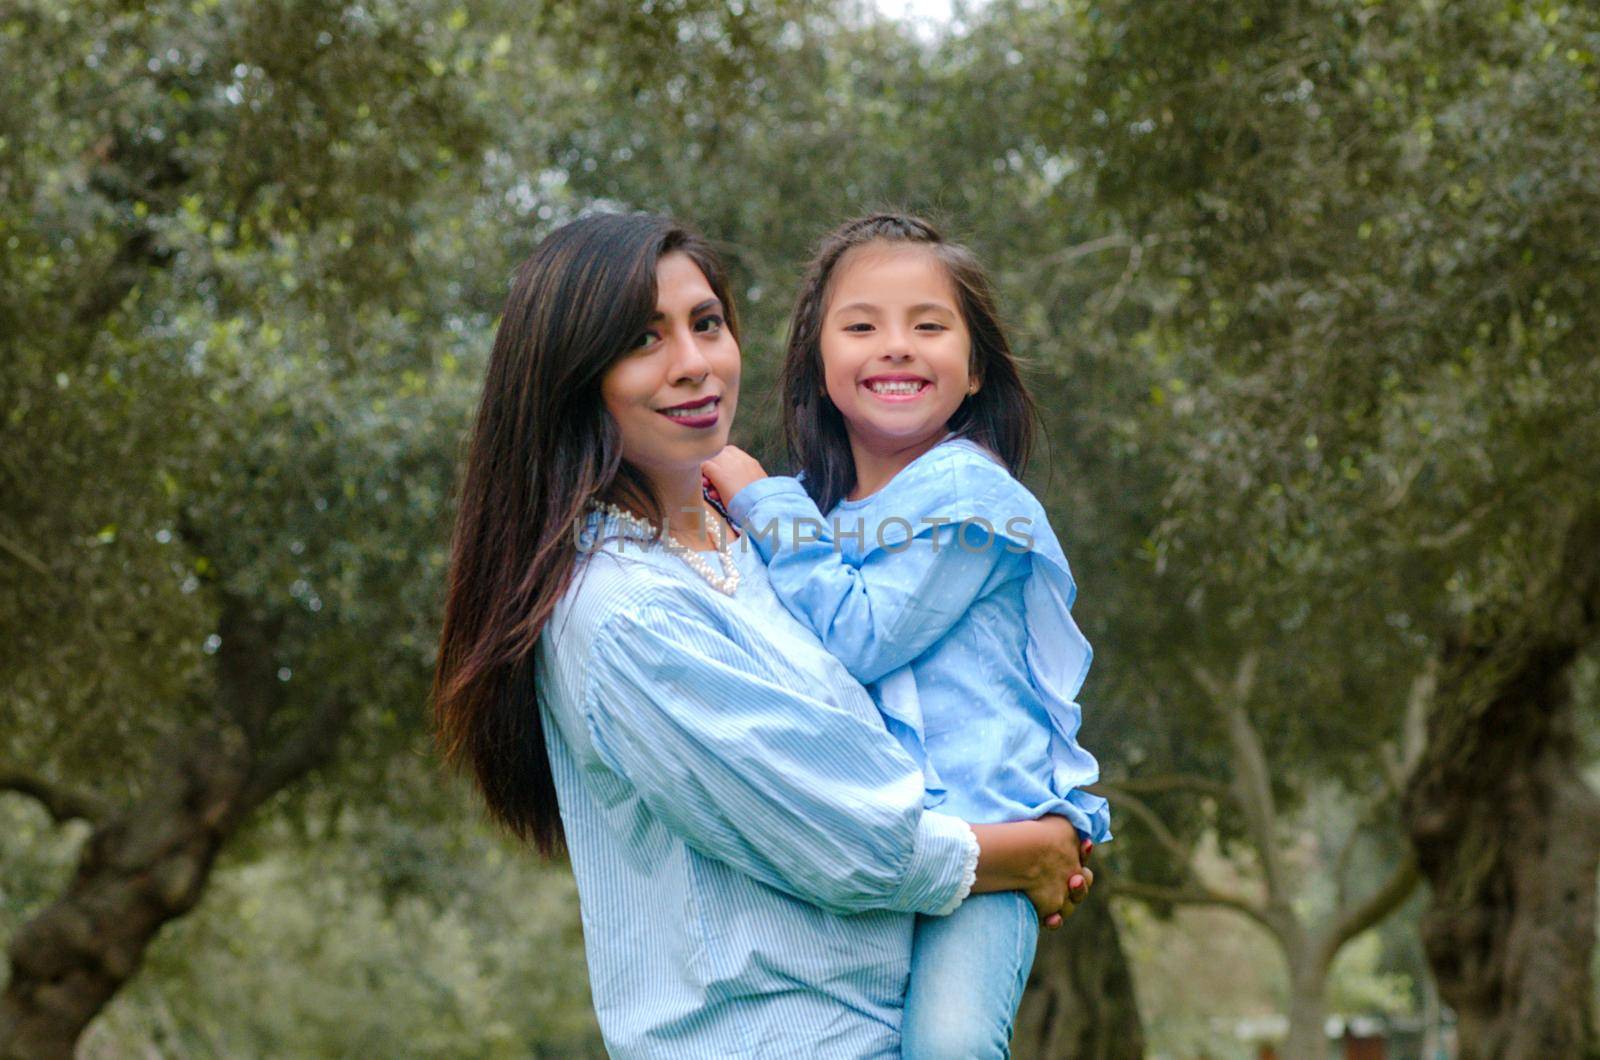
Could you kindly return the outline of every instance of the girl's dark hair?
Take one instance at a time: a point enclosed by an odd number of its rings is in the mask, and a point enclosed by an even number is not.
[[[618,503],[663,524],[661,504],[640,472],[622,459],[620,431],[601,400],[601,378],[648,327],[657,302],[656,265],[662,255],[680,251],[695,261],[724,308],[727,325],[737,339],[738,329],[723,267],[707,241],[667,218],[645,214],[607,214],[582,218],[549,234],[517,271],[494,341],[462,479],[432,699],[437,740],[447,761],[471,770],[492,818],[548,856],[562,849],[564,841],[535,685],[535,645],[577,569],[576,529],[592,500]]]
[[[972,373],[982,382],[977,394],[968,396],[949,421],[949,430],[994,451],[1013,475],[1020,477],[1033,447],[1037,409],[1023,382],[998,315],[992,288],[974,253],[962,245],[947,241],[928,221],[901,213],[877,213],[847,222],[824,237],[805,274],[792,316],[782,380],[785,433],[792,461],[804,472],[806,488],[823,512],[827,512],[856,485],[855,468],[843,417],[826,393],[820,341],[831,278],[842,257],[853,249],[875,243],[924,245],[942,263],[957,291],[959,307],[971,337]]]

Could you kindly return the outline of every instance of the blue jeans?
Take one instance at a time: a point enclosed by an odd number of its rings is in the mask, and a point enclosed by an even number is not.
[[[1039,931],[1038,918],[1030,902],[1019,891],[971,895],[948,917],[917,916],[909,984],[902,1026],[902,1054],[905,1060],[979,1060],[1008,1057],[1014,1018],[1031,968]]]

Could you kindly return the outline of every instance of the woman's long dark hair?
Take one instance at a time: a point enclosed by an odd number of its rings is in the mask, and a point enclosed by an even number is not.
[[[875,243],[924,245],[943,265],[957,291],[959,307],[971,337],[972,374],[982,383],[977,394],[968,396],[953,414],[947,429],[991,449],[1014,476],[1020,477],[1031,453],[1038,416],[1034,401],[1025,386],[998,315],[992,287],[975,255],[963,245],[947,241],[929,222],[903,213],[876,213],[847,222],[825,236],[808,267],[792,315],[782,379],[785,434],[792,462],[804,472],[806,489],[823,512],[827,512],[856,485],[855,465],[843,417],[826,393],[820,340],[831,278],[842,257],[853,249]]]
[[[432,699],[437,740],[447,761],[471,770],[492,818],[549,857],[565,846],[535,686],[534,646],[575,573],[578,557],[575,529],[594,500],[621,504],[663,525],[661,506],[641,474],[622,459],[620,432],[601,400],[601,378],[648,327],[657,302],[657,260],[671,252],[684,252],[698,265],[723,307],[730,332],[739,334],[722,264],[707,241],[669,219],[649,214],[606,214],[579,219],[551,233],[518,270],[497,331],[463,475]]]

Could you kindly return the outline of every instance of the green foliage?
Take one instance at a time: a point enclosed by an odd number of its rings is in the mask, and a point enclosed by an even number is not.
[[[307,701],[353,688],[386,707],[415,699],[427,657],[441,546],[416,547],[442,535],[453,452],[471,382],[458,295],[462,279],[423,268],[429,253],[455,252],[470,238],[449,203],[472,192],[472,161],[487,132],[456,82],[427,72],[461,45],[438,35],[421,7],[354,15],[333,4],[97,8],[25,7],[5,22],[6,65],[41,77],[26,106],[8,110],[9,176],[0,205],[8,279],[0,314],[20,325],[4,329],[3,538],[14,552],[0,581],[9,633],[0,652],[13,679],[8,707],[28,720],[6,731],[10,760],[94,766],[94,781],[114,789],[161,730],[204,711],[210,605],[200,586],[212,580],[288,622],[282,679],[312,685]]]
[[[838,219],[885,204],[934,213],[992,265],[1018,346],[1030,361],[1051,442],[1033,469],[1083,588],[1078,612],[1097,650],[1084,733],[1110,775],[1229,774],[1228,749],[1193,668],[1228,672],[1247,647],[1264,649],[1252,713],[1286,809],[1334,786],[1355,802],[1376,790],[1378,745],[1398,737],[1408,682],[1448,622],[1485,599],[1535,609],[1564,515],[1600,483],[1600,253],[1591,235],[1600,220],[1600,16],[1585,5],[1479,0],[1456,4],[1211,4],[998,0],[974,9],[963,30],[925,39],[845,5],[780,0],[569,3],[21,2],[0,11],[0,751],[0,759],[120,800],[144,788],[174,739],[218,717],[215,638],[223,599],[241,600],[279,630],[272,661],[287,698],[269,744],[333,700],[356,704],[336,763],[278,800],[228,851],[203,909],[161,938],[144,974],[93,1033],[95,1049],[142,1041],[180,1053],[526,1054],[532,1043],[567,1056],[592,1046],[569,886],[461,825],[464,808],[430,771],[423,721],[456,460],[509,271],[548,228],[588,208],[660,208],[690,220],[728,248],[745,321],[746,395],[738,439],[781,467],[773,385],[792,288],[813,240]],[[1,930],[8,934],[64,884],[82,828],[53,829],[7,798]],[[1224,807],[1182,792],[1151,799],[1179,836],[1215,830],[1231,852],[1242,823]],[[1173,868],[1137,820],[1121,816],[1114,854],[1131,876],[1163,883]],[[1363,848],[1375,866],[1394,851],[1385,832]]]
[[[573,882],[563,866],[542,867],[479,828],[464,827],[465,805],[449,820],[426,823],[414,816],[393,817],[369,804],[347,807],[308,837],[280,823],[264,827],[257,856],[232,862],[216,875],[201,908],[166,931],[148,955],[145,970],[96,1023],[80,1048],[86,1057],[119,1057],[151,1051],[176,1056],[602,1057],[603,1053],[589,1003]],[[8,797],[0,801],[7,886],[0,907],[0,931],[9,932],[66,881],[76,835],[54,839],[42,812]]]
[[[1127,261],[1112,286],[1061,318],[1069,372],[1109,400],[1082,414],[1070,459],[1084,461],[1075,512],[1106,521],[1086,569],[1085,612],[1109,606],[1104,647],[1137,664],[1111,670],[1107,692],[1130,724],[1113,741],[1148,767],[1214,770],[1202,733],[1213,728],[1184,669],[1198,662],[1226,673],[1244,644],[1268,647],[1255,714],[1285,799],[1309,773],[1325,772],[1358,789],[1378,775],[1369,756],[1379,739],[1396,738],[1407,687],[1441,632],[1475,601],[1537,610],[1566,515],[1600,482],[1600,373],[1593,371],[1600,258],[1587,234],[1599,214],[1594,11],[1567,4],[1375,5],[1332,1],[1305,5],[1006,4],[991,9],[995,25],[1016,25],[1005,58],[1032,89],[1013,129],[1021,156],[1052,158],[1112,239],[1092,250]],[[1118,575],[1100,596],[1093,578],[1102,560]]]

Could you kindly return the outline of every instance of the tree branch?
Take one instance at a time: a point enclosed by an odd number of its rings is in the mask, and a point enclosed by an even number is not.
[[[1219,703],[1228,697],[1228,688],[1226,684],[1206,667],[1198,663],[1191,663],[1189,667],[1191,675],[1213,701]]]
[[[1102,787],[1110,785],[1123,795],[1131,794],[1137,796],[1158,795],[1181,791],[1190,791],[1220,799],[1228,798],[1232,794],[1225,783],[1209,778],[1186,774],[1157,774],[1146,776],[1132,777],[1114,781],[1105,781],[1087,788],[1091,792],[1103,795]]]
[[[1187,876],[1194,878],[1193,853],[1167,827],[1160,816],[1148,805],[1121,785],[1102,783],[1093,786],[1091,790],[1125,808],[1146,825],[1163,848]]]
[[[1398,798],[1398,792],[1387,784],[1365,803],[1359,813],[1355,815],[1350,828],[1340,845],[1334,859],[1333,875],[1340,908],[1346,903],[1346,887],[1345,882],[1349,864],[1359,840],[1368,824],[1372,823],[1385,809],[1393,806]]]
[[[287,691],[276,677],[278,665],[275,654],[286,622],[282,613],[262,613],[249,600],[227,589],[219,573],[206,574],[219,603],[217,636],[221,639],[215,658],[217,703],[238,726],[253,749],[266,739],[272,721],[287,703]],[[214,553],[210,537],[187,508],[180,507],[175,519],[178,538],[197,556],[209,559]]]
[[[1419,534],[1414,537],[1412,543],[1414,547],[1432,550],[1443,549],[1453,544],[1477,528],[1482,519],[1491,512],[1501,503],[1501,499],[1497,497],[1479,506],[1451,527],[1433,534]]]
[[[1118,785],[1101,783],[1094,786],[1096,792],[1114,800],[1146,825],[1183,874],[1186,884],[1179,889],[1119,880],[1115,881],[1114,892],[1153,901],[1168,901],[1184,904],[1210,904],[1233,909],[1254,919],[1287,944],[1296,926],[1289,908],[1273,902],[1269,891],[1267,903],[1259,903],[1246,896],[1216,887],[1202,878],[1191,850],[1178,839],[1150,806]]]
[[[110,807],[98,797],[86,792],[75,790],[35,775],[18,770],[0,770],[0,791],[10,791],[29,796],[39,802],[59,824],[79,818],[93,824],[103,821],[110,813]]]
[[[1318,958],[1323,968],[1329,967],[1340,949],[1353,938],[1382,921],[1403,903],[1412,893],[1421,879],[1415,855],[1408,848],[1402,860],[1384,883],[1360,904],[1340,911],[1323,934],[1318,947]]]
[[[1403,791],[1425,748],[1427,718],[1437,686],[1438,658],[1432,655],[1423,668],[1414,678],[1409,692],[1400,743],[1397,782],[1394,789],[1397,795]]]
[[[1270,912],[1245,897],[1220,890],[1195,880],[1182,888],[1148,884],[1116,878],[1105,881],[1101,886],[1109,890],[1109,898],[1123,897],[1159,904],[1190,905],[1208,905],[1230,909],[1246,916],[1255,921],[1277,937],[1282,937],[1281,926],[1275,922]]]
[[[1194,677],[1211,696],[1215,707],[1224,720],[1234,766],[1233,793],[1244,816],[1260,860],[1270,904],[1285,907],[1289,904],[1288,882],[1277,845],[1277,811],[1271,788],[1271,775],[1259,737],[1250,719],[1246,706],[1254,686],[1260,653],[1252,649],[1241,657],[1232,681],[1224,682],[1198,664],[1190,666]]]
[[[220,603],[217,632],[221,640],[215,656],[218,699],[231,718],[238,724],[253,748],[265,740],[273,721],[286,706],[288,697],[284,683],[277,678],[277,651],[285,623],[282,613],[260,615],[246,599],[226,590],[218,589]]]
[[[1430,658],[1413,679],[1409,691],[1399,747],[1388,740],[1378,747],[1378,757],[1386,783],[1357,816],[1335,858],[1334,876],[1341,908],[1345,905],[1345,879],[1348,863],[1365,826],[1375,820],[1383,810],[1397,802],[1403,795],[1411,773],[1420,757],[1424,746],[1426,717],[1437,683],[1437,658]]]
[[[339,739],[348,727],[355,711],[354,704],[340,695],[317,705],[273,752],[260,758],[252,773],[242,802],[247,812],[332,758]]]
[[[18,544],[3,535],[0,535],[0,548],[39,574],[48,576],[50,572],[49,567]]]
[[[1035,263],[1036,268],[1064,264],[1097,252],[1131,245],[1133,241],[1129,235],[1121,233],[1110,234],[1065,247],[1044,256]]]

